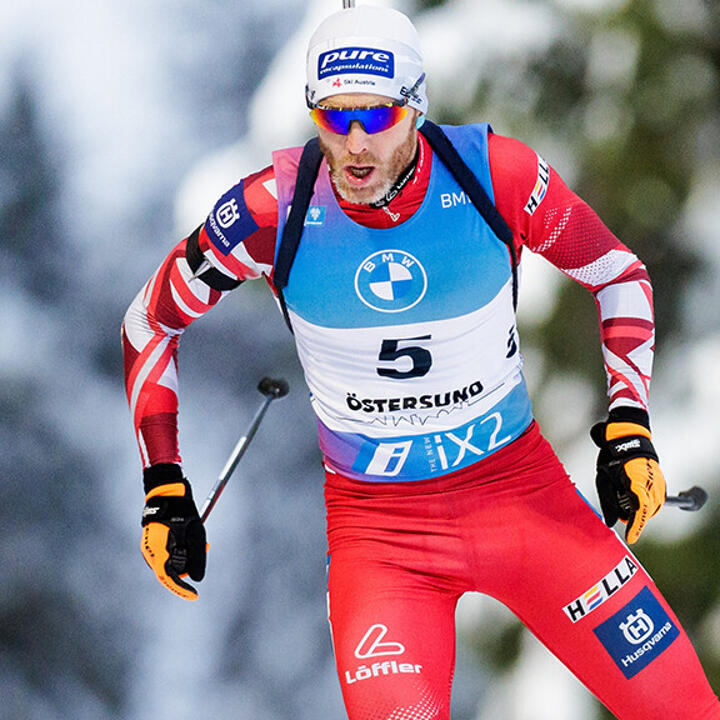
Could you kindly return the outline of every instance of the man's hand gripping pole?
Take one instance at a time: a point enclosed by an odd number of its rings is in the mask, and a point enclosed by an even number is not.
[[[694,487],[680,493],[676,496],[666,496],[666,486],[663,474],[658,464],[658,457],[652,443],[647,412],[634,408],[617,408],[610,411],[608,421],[595,424],[591,430],[591,437],[600,449],[597,461],[596,486],[605,522],[610,528],[619,520],[626,522],[625,539],[630,544],[636,543],[648,520],[660,510],[664,503],[688,511],[698,511],[707,501],[707,494],[702,488]]]
[[[210,513],[257,430],[270,404],[274,399],[283,397],[289,393],[289,385],[286,380],[265,377],[259,382],[258,389],[265,397],[262,404],[257,411],[245,435],[240,438],[222,470],[216,483],[206,498],[200,512],[200,519],[204,523]]]

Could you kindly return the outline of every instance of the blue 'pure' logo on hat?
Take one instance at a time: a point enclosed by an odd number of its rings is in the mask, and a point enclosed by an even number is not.
[[[359,47],[346,47],[324,52],[318,57],[318,79],[321,80],[328,76],[342,74],[354,73],[375,75],[390,78],[394,78],[394,53],[375,48]]]
[[[679,635],[679,631],[647,586],[623,608],[593,630],[594,632],[625,676],[630,679],[658,657],[665,650],[670,646]]]

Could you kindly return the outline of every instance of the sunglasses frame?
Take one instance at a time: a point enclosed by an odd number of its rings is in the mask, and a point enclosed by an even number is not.
[[[349,108],[339,108],[324,106],[321,102],[317,103],[312,103],[309,99],[308,88],[306,85],[306,104],[310,111],[311,118],[314,110],[346,111],[348,112],[366,110],[385,107],[396,107],[405,108],[425,78],[425,73],[422,73],[412,87],[407,91],[403,88],[404,99],[370,106]],[[373,133],[369,133],[362,122],[358,120],[367,134],[375,134],[391,128],[403,119],[407,113],[407,109],[394,123],[383,130],[377,130]],[[334,133],[344,135],[349,134],[353,120],[351,120],[346,133]],[[313,118],[314,123],[319,127],[323,127]],[[328,128],[323,128],[331,132],[336,132]]]
[[[349,134],[353,122],[359,122],[367,134],[377,134],[393,127],[406,117],[408,111],[407,100],[401,102],[397,101],[367,106],[361,106],[348,108],[340,107],[333,107],[325,106],[319,103],[310,110],[311,117],[316,125],[336,134],[345,135]],[[313,116],[314,110],[352,113],[392,107],[397,107],[404,110],[394,121],[393,123],[381,129],[370,132],[360,118],[354,118],[349,121],[346,132],[339,132],[318,122]]]

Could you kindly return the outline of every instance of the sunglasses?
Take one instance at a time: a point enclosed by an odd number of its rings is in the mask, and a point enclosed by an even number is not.
[[[310,115],[312,119],[319,127],[337,134],[348,135],[353,121],[358,121],[366,133],[373,134],[385,131],[400,122],[408,113],[407,101],[400,103],[391,103],[362,108],[353,108],[347,109],[316,106],[311,110]]]

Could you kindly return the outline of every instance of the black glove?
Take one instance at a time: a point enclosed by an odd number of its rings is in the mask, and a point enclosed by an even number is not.
[[[206,534],[193,498],[190,484],[183,477],[180,467],[174,464],[159,464],[145,469],[144,478],[146,502],[142,518],[143,531],[141,548],[144,558],[161,583],[172,592],[187,600],[196,600],[198,596],[196,589],[181,579],[188,574],[194,581],[200,581],[204,578],[206,563]]]
[[[652,444],[647,413],[641,409],[622,407],[611,411],[607,422],[596,423],[590,431],[591,438],[600,449],[597,461],[596,486],[605,522],[610,528],[619,520],[626,523],[625,539],[630,545],[637,541],[648,520],[658,512],[664,503],[666,495],[665,481],[658,464],[658,457]]]

